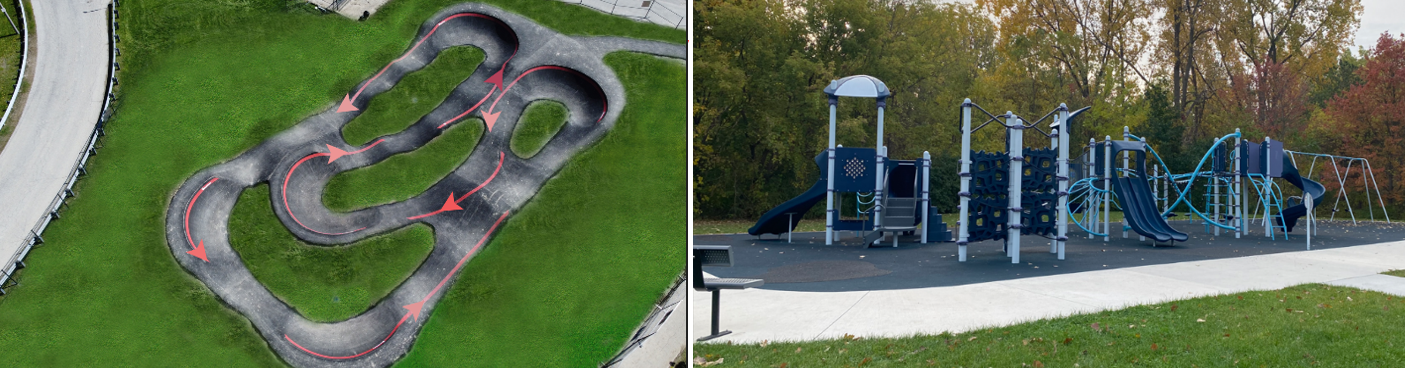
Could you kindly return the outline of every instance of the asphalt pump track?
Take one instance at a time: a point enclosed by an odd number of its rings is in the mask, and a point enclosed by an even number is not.
[[[408,352],[421,328],[461,269],[488,243],[494,233],[576,154],[598,140],[611,129],[625,104],[625,91],[611,69],[603,63],[603,56],[614,51],[632,51],[679,59],[686,57],[683,45],[612,37],[564,36],[513,13],[471,2],[446,8],[423,24],[408,51],[347,93],[341,103],[310,117],[228,161],[196,172],[176,191],[168,207],[166,219],[167,243],[179,264],[211,289],[221,301],[247,318],[280,358],[297,367],[379,367],[391,365]],[[270,184],[271,204],[282,224],[301,240],[320,246],[347,244],[422,222],[434,228],[435,245],[426,260],[401,284],[367,311],[346,320],[324,324],[306,319],[258,282],[229,244],[229,217],[241,192],[263,183]],[[420,148],[449,128],[473,116],[484,120],[487,130],[467,160],[428,189],[408,200],[342,213],[330,211],[321,201],[326,184],[336,174],[373,165],[392,156]],[[484,50],[485,61],[436,108],[403,131],[374,139],[362,147],[350,147],[340,133],[376,95],[391,89],[404,76],[429,64],[443,49],[466,45]],[[527,105],[540,99],[562,102],[569,111],[567,121],[539,152],[529,158],[517,157],[509,148],[512,132]]]

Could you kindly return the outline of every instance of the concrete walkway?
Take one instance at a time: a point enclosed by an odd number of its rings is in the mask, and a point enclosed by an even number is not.
[[[1405,241],[1340,248],[1125,268],[942,287],[895,290],[838,292],[801,292],[766,290],[722,291],[721,328],[734,333],[709,342],[755,343],[763,340],[786,341],[837,338],[847,334],[865,337],[893,337],[915,334],[938,334],[944,331],[958,332],[987,327],[1209,295],[1282,288],[1305,283],[1324,283],[1405,295],[1405,279],[1377,274],[1385,270],[1405,268]],[[698,302],[693,311],[693,338],[709,334],[711,303]],[[694,292],[693,300],[710,301],[708,293]]]
[[[106,10],[107,0],[47,0],[32,2],[34,24],[33,40],[37,50],[30,58],[34,74],[23,112],[8,143],[0,154],[0,208],[5,208],[0,213],[0,262],[7,262],[27,243],[30,231],[49,210],[50,203],[61,190],[97,121],[101,111],[106,87],[108,52]],[[9,263],[2,263],[0,268],[8,268]]]
[[[588,7],[604,13],[643,22],[652,23],[677,29],[686,29],[687,13],[686,3],[682,0],[557,0],[563,2]],[[307,0],[308,2],[351,19],[359,19],[365,12],[373,15],[390,0]]]

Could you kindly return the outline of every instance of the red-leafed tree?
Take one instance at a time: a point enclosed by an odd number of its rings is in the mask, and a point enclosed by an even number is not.
[[[1401,143],[1405,135],[1405,33],[1398,38],[1386,33],[1381,35],[1376,46],[1363,66],[1356,71],[1361,83],[1354,86],[1330,101],[1326,112],[1337,125],[1342,139],[1342,148],[1345,154],[1370,159],[1375,176],[1379,180],[1382,194],[1388,203],[1398,205],[1405,196],[1405,156],[1405,146]]]

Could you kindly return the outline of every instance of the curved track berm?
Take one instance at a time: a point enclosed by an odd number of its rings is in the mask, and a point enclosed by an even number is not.
[[[174,193],[166,216],[167,241],[178,263],[210,288],[225,303],[246,317],[281,358],[297,367],[379,367],[391,365],[407,353],[428,316],[470,258],[477,254],[513,211],[520,208],[577,153],[598,140],[611,129],[625,104],[623,87],[602,60],[608,52],[628,50],[681,59],[686,55],[683,45],[609,37],[571,37],[558,34],[527,19],[490,6],[470,3],[453,6],[436,14],[420,28],[408,51],[349,92],[340,104],[307,119],[232,159],[194,174]],[[435,246],[425,261],[400,285],[363,314],[335,323],[316,323],[305,318],[258,283],[229,243],[229,216],[242,191],[263,183],[270,184],[271,203],[284,226],[299,238],[317,245],[346,244],[421,222],[434,228]],[[487,121],[487,130],[468,159],[427,190],[410,199],[344,213],[332,212],[321,203],[324,188],[333,175],[382,162],[393,155],[415,150],[471,116]],[[348,147],[340,132],[377,95],[392,88],[404,76],[429,64],[443,49],[464,44],[484,50],[486,60],[435,109],[401,132],[383,136],[361,147]],[[529,158],[518,157],[508,148],[513,130],[525,107],[536,99],[562,102],[569,111],[568,120],[538,153]]]

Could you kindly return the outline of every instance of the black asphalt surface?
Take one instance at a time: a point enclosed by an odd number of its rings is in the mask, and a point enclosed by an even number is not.
[[[424,23],[405,56],[383,70],[366,71],[368,79],[348,93],[354,105],[363,109],[374,96],[392,88],[402,77],[429,64],[446,47],[474,45],[485,51],[487,59],[437,108],[406,129],[359,147],[348,146],[340,130],[362,111],[338,112],[340,102],[224,163],[197,172],[174,193],[166,217],[168,244],[177,262],[206,285],[226,304],[248,318],[276,353],[289,364],[300,367],[385,367],[406,355],[425,321],[457,276],[459,268],[489,241],[494,229],[536,194],[572,157],[611,130],[626,102],[622,85],[601,59],[609,52],[627,50],[680,59],[686,56],[684,45],[608,37],[573,37],[560,35],[525,18],[487,5],[468,3],[446,8]],[[228,217],[241,192],[264,182],[271,187],[270,203],[285,227],[309,243],[331,246],[350,243],[417,223],[426,223],[435,230],[436,245],[428,257],[406,281],[364,313],[344,321],[320,324],[307,320],[256,281],[229,243]],[[335,174],[372,165],[396,154],[415,150],[470,117],[483,117],[485,108],[496,103],[491,112],[501,114],[466,161],[429,189],[411,199],[343,213],[330,212],[321,202],[325,185]],[[529,102],[544,99],[562,102],[569,111],[568,121],[535,157],[519,158],[508,148],[514,125]],[[421,217],[442,208],[452,192],[462,209]],[[327,144],[354,153],[329,162]],[[484,81],[502,69],[505,92]],[[208,262],[187,253],[203,243]],[[414,318],[405,306],[423,302],[420,316]],[[481,101],[483,106],[454,121]]]
[[[1189,234],[1188,242],[1154,246],[1150,241],[1140,241],[1134,232],[1125,240],[1116,229],[1107,243],[1100,237],[1090,241],[1084,231],[1070,230],[1065,260],[1061,261],[1049,252],[1049,239],[1035,236],[1022,236],[1021,264],[1011,264],[999,241],[987,241],[969,244],[970,260],[958,263],[956,243],[920,244],[917,236],[902,237],[898,248],[890,248],[891,239],[881,247],[865,248],[852,232],[845,232],[841,242],[826,247],[823,232],[794,234],[794,243],[787,243],[785,237],[764,236],[760,238],[746,234],[693,236],[695,245],[732,245],[734,267],[708,267],[704,271],[720,277],[757,278],[767,279],[762,289],[797,291],[846,291],[903,289],[959,285],[1097,270],[1226,258],[1307,250],[1301,226],[1285,240],[1280,232],[1276,241],[1265,237],[1262,225],[1250,224],[1251,234],[1235,240],[1233,233],[1223,232],[1218,236],[1205,232],[1203,223],[1191,224],[1187,221],[1170,221],[1171,227]],[[1321,221],[1312,249],[1326,249],[1405,240],[1405,224],[1333,222]]]

